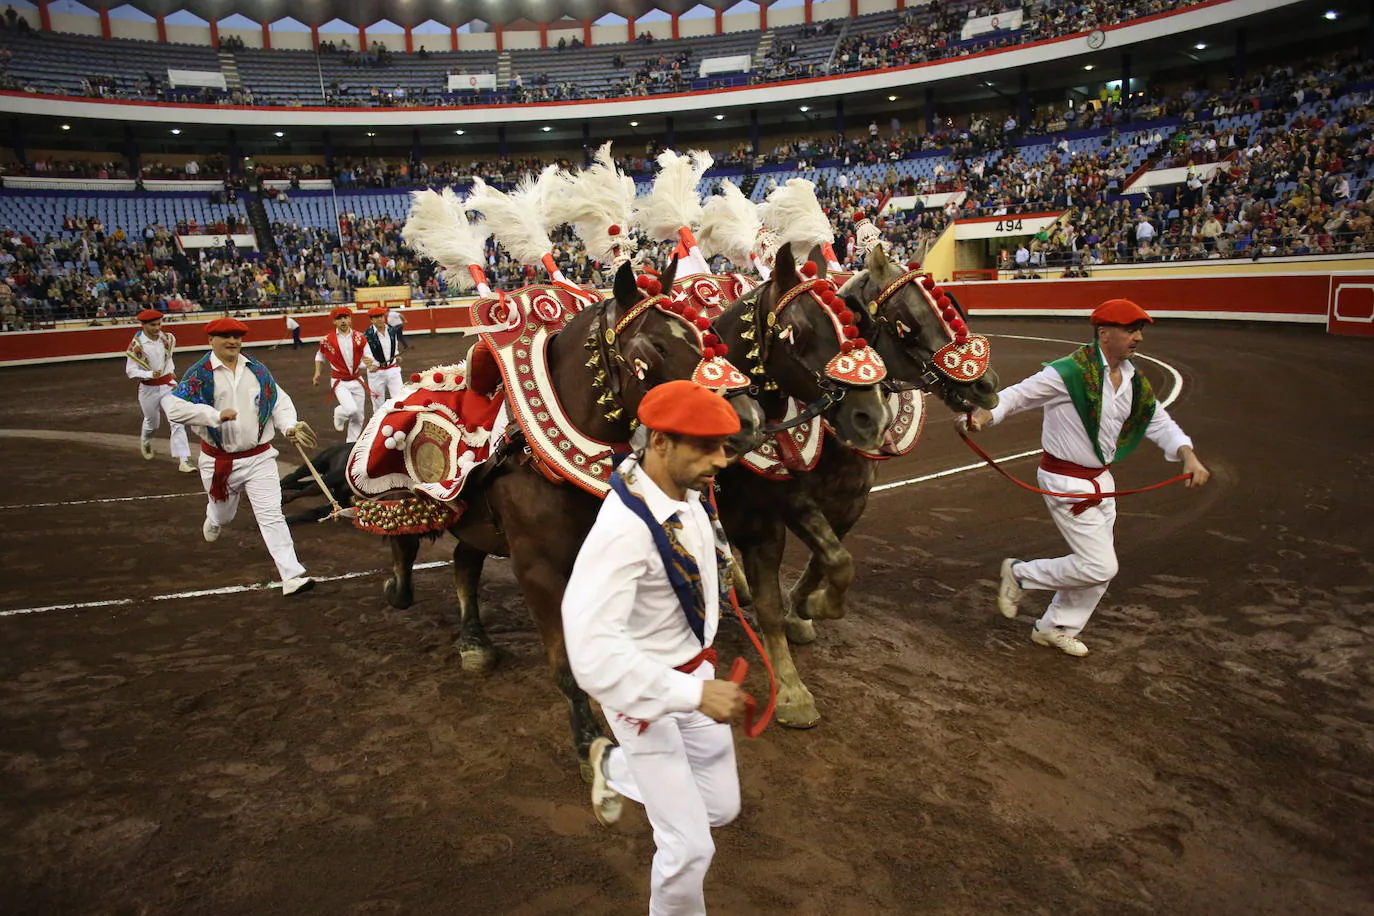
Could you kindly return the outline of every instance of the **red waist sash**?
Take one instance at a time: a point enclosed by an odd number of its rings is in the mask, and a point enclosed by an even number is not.
[[[694,673],[703,663],[708,662],[715,666],[717,663],[717,653],[714,647],[705,647],[685,663],[676,667],[676,670],[690,674]]]
[[[1049,473],[1090,481],[1093,486],[1095,495],[1087,497],[1073,504],[1070,510],[1072,515],[1080,515],[1088,509],[1101,504],[1103,500],[1097,478],[1110,469],[1111,465],[1100,467],[1086,467],[1057,457],[1047,452],[1043,452],[1040,461],[1040,468]]]
[[[237,452],[228,452],[202,441],[201,452],[215,459],[215,464],[209,494],[213,501],[220,502],[228,499],[228,480],[232,472],[234,460],[261,454],[272,447],[270,442],[261,444],[248,450]]]
[[[139,384],[150,386],[163,386],[175,384],[175,377],[171,374],[165,374],[151,379],[141,379]]]

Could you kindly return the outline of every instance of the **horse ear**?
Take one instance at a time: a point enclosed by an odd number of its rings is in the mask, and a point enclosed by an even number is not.
[[[614,299],[621,309],[628,308],[638,300],[638,290],[631,261],[626,260],[617,271],[613,286]]]
[[[825,256],[821,247],[817,245],[811,249],[809,256],[809,260],[817,266],[817,278],[826,278],[828,269],[828,260]]]
[[[789,290],[798,285],[800,282],[790,244],[784,244],[779,246],[775,259],[772,278],[778,290],[783,291]]]
[[[659,279],[662,285],[662,292],[666,295],[672,296],[672,289],[675,278],[680,262],[678,257],[675,253],[667,269],[659,274]]]
[[[865,266],[869,268],[872,273],[886,272],[890,265],[890,261],[882,244],[877,244],[869,251]]]

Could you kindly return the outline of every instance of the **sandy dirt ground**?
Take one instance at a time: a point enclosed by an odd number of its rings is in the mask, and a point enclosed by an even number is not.
[[[822,623],[819,640],[794,652],[825,718],[817,728],[739,740],[744,814],[720,832],[707,894],[713,914],[1045,913],[1356,914],[1374,907],[1374,537],[1374,347],[1309,329],[1166,322],[1148,330],[1145,351],[1176,370],[1184,386],[1173,410],[1216,475],[1205,490],[1168,489],[1122,500],[1118,539],[1122,570],[1083,637],[1093,653],[1081,661],[1031,644],[1028,629],[1048,595],[1031,594],[1014,622],[995,612],[999,559],[1059,554],[1062,545],[1039,500],[982,469],[881,491],[849,541],[861,569],[847,619]],[[135,394],[116,360],[5,370],[0,420],[0,537],[6,570],[0,600],[0,914],[614,914],[646,911],[651,835],[638,810],[612,832],[595,824],[540,644],[504,560],[489,562],[483,601],[501,664],[487,677],[462,673],[451,641],[456,617],[446,568],[417,572],[417,605],[395,612],[381,598],[384,543],[336,522],[295,530],[301,560],[324,582],[297,600],[266,588],[195,596],[185,592],[266,584],[273,572],[247,507],[215,545],[201,540],[204,494],[166,458],[139,459]],[[1005,382],[1016,381],[1088,335],[1085,321],[979,320]],[[937,406],[916,454],[882,467],[889,484],[971,463]],[[335,439],[323,390],[309,387],[310,351],[259,351],[325,441]],[[1037,447],[1039,423],[1025,416],[983,436],[997,456]],[[1141,486],[1174,473],[1148,442],[1117,473],[1122,486]],[[405,359],[412,370],[457,358],[455,337],[421,338]],[[724,658],[746,651],[738,627],[722,634]],[[452,541],[423,548],[421,562],[445,561]],[[1144,364],[1162,392],[1175,387],[1170,371]],[[1033,458],[1008,465],[1033,481]]]

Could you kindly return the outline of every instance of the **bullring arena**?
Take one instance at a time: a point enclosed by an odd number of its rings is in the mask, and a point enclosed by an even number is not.
[[[1121,500],[1121,570],[1090,632],[1093,655],[1076,661],[1030,644],[1028,615],[1008,623],[994,610],[996,564],[1004,554],[1055,551],[1059,542],[1039,503],[983,468],[907,483],[971,464],[945,418],[933,417],[915,454],[883,466],[884,485],[849,541],[861,566],[850,615],[795,652],[825,716],[818,728],[739,739],[745,813],[722,832],[707,891],[718,913],[1036,912],[1360,913],[1370,900],[1369,777],[1371,762],[1368,532],[1371,410],[1350,393],[1374,386],[1368,343],[1302,328],[1165,321],[1148,333],[1146,369],[1216,475],[1200,492],[1175,487]],[[139,461],[115,362],[6,369],[3,538],[9,582],[3,604],[4,884],[8,912],[614,913],[644,908],[651,839],[638,814],[616,834],[595,824],[568,743],[565,703],[551,685],[541,646],[503,561],[488,564],[486,615],[501,661],[488,677],[461,673],[451,643],[455,612],[445,568],[418,572],[419,602],[408,612],[390,611],[379,593],[388,557],[379,540],[335,522],[295,531],[301,556],[321,583],[294,602],[262,588],[266,554],[245,516],[214,546],[198,537],[205,496],[166,460]],[[1082,338],[1083,320],[983,320],[1001,374],[1016,379]],[[263,353],[316,429],[328,429],[328,406],[308,384],[310,351]],[[1035,450],[1038,426],[1028,419],[986,435],[995,456]],[[1118,477],[1139,486],[1165,477],[1167,466],[1149,446]],[[414,364],[451,360],[458,337],[419,337]],[[725,629],[726,656],[747,650],[738,629]],[[422,563],[448,560],[442,545],[424,548]],[[1034,462],[1019,458],[1007,468],[1026,478]]]
[[[0,18],[0,550],[0,916],[623,914],[648,911],[653,830],[636,804],[613,829],[599,825],[531,607],[508,559],[486,562],[480,604],[497,663],[484,673],[460,650],[451,538],[421,543],[410,607],[393,607],[388,543],[339,517],[290,529],[314,588],[285,597],[248,505],[208,544],[205,489],[170,458],[166,421],[141,458],[138,402],[122,356],[149,308],[177,338],[177,375],[205,352],[207,322],[232,315],[326,450],[347,437],[314,357],[337,309],[361,332],[371,308],[405,324],[405,393],[472,405],[474,324],[503,359],[609,290],[642,324],[595,325],[572,398],[611,425],[630,375],[730,360],[761,383],[756,329],[816,375],[825,412],[861,398],[858,351],[887,349],[889,380],[929,387],[915,449],[882,463],[863,518],[844,540],[857,569],[844,618],[815,621],[815,640],[789,648],[821,716],[815,727],[736,731],[743,813],[716,831],[705,899],[722,916],[968,914],[1366,915],[1374,904],[1374,407],[1374,64],[1370,8],[1307,0],[1136,0],[1120,4],[887,0],[378,2],[227,0],[122,5],[17,0]],[[1088,341],[1090,311],[1114,297],[1134,300],[1155,315],[1135,361],[1212,474],[1202,489],[1171,485],[1118,499],[1117,574],[1073,658],[1029,638],[1048,595],[1029,591],[1013,621],[997,613],[1000,562],[1064,552],[1042,499],[995,474],[963,444],[941,395],[974,406],[984,335],[1003,389]],[[1010,475],[1033,483],[1042,443],[1038,413],[986,429],[977,440]],[[815,282],[788,322],[706,320],[714,308],[766,278],[755,301]],[[791,247],[824,267],[884,279],[843,304],[780,253]],[[727,619],[716,638],[722,661],[749,660],[748,691],[767,697],[768,673],[741,625]],[[1178,472],[1150,443],[1113,469],[1119,487],[1143,489]],[[595,214],[520,180],[552,165]],[[456,450],[436,474],[406,478],[422,501],[450,484]],[[809,559],[794,537],[782,558],[784,591]],[[278,435],[280,473],[299,472],[300,454]],[[524,442],[561,441],[525,416]],[[285,508],[328,510],[318,495]]]

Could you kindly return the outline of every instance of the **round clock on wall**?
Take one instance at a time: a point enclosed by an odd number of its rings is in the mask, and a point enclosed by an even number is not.
[[[1086,38],[1086,42],[1089,48],[1094,50],[1099,49],[1106,43],[1106,33],[1101,29],[1093,29]]]

